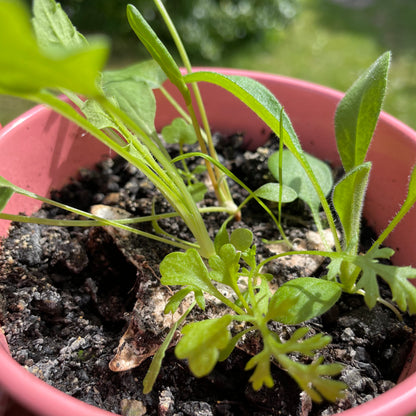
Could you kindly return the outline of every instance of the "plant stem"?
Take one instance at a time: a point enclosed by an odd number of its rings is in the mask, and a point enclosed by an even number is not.
[[[203,140],[200,134],[200,128],[196,118],[195,112],[191,104],[187,102],[187,104],[198,139],[202,151],[217,160],[218,158],[213,142],[210,127],[200,91],[196,83],[192,83],[191,85],[197,105],[205,133],[206,133],[209,152],[208,152],[205,143],[202,145]],[[163,3],[159,0],[153,0],[160,13],[174,41],[184,66],[188,73],[192,73],[192,66],[182,41]],[[239,216],[236,205],[234,203],[226,181],[221,180],[221,173],[215,166],[213,172],[212,168],[208,168],[208,164],[206,161],[208,173],[212,182],[216,195],[220,203],[228,208],[233,209],[237,216]]]

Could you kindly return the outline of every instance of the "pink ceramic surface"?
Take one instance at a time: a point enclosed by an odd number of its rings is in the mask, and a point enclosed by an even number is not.
[[[44,108],[36,107],[0,131],[0,174],[18,185],[44,195],[68,181],[80,167],[91,166],[102,157],[109,153],[106,148],[83,133],[79,128]],[[386,114],[382,114],[369,156],[374,162],[365,211],[366,218],[377,231],[383,229],[397,210],[404,197],[409,173],[416,160],[416,132]],[[336,106],[343,94],[336,91],[305,82],[283,77],[255,72],[217,69],[224,73],[250,76],[260,81],[274,93],[284,106],[292,121],[305,150],[334,163],[339,163],[334,139],[333,118]],[[0,331],[0,386],[15,400],[39,415],[52,416],[103,416],[111,413],[94,408],[68,396],[47,385],[30,374],[9,356],[4,337]],[[253,147],[267,140],[269,132],[258,118],[229,94],[217,87],[200,84],[211,124],[214,129],[226,133],[245,132],[248,145]],[[342,413],[347,416],[403,416],[416,409],[416,374],[412,374],[415,363],[409,363],[402,377],[410,376],[393,389],[368,403]],[[412,210],[390,238],[389,243],[396,250],[395,263],[416,266],[415,248],[416,244],[416,211]],[[31,201],[13,197],[5,211],[12,213],[23,211],[30,213],[38,207]],[[159,106],[157,121],[159,127],[176,116],[162,97],[158,96]],[[7,233],[7,225],[0,222],[0,234]]]

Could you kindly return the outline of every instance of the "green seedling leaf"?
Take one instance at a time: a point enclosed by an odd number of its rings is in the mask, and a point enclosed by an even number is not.
[[[236,249],[236,250],[244,252],[250,248],[253,242],[253,233],[249,230],[245,228],[240,228],[233,230],[230,237],[230,242]]]
[[[105,83],[130,81],[139,82],[144,82],[152,89],[156,89],[160,88],[167,78],[166,75],[157,63],[153,60],[147,60],[145,61],[133,64],[124,68],[104,72]]]
[[[0,212],[2,212],[6,206],[9,200],[16,191],[16,187],[10,182],[4,178],[0,176]]]
[[[215,237],[214,242],[215,252],[219,255],[221,247],[225,244],[227,244],[230,242],[229,237],[229,235],[226,228],[227,223],[223,223],[223,224],[217,233]]]
[[[63,47],[70,49],[75,49],[89,45],[86,38],[80,33],[75,28],[66,14],[62,9],[61,5],[53,0],[34,0],[33,5],[33,17],[32,21],[38,44],[44,52],[55,50],[59,53]]]
[[[344,397],[345,393],[344,391],[347,387],[346,383],[336,380],[332,380],[326,377],[337,375],[340,373],[343,367],[341,364],[322,364],[323,357],[319,357],[317,360],[310,364],[305,364],[293,361],[287,355],[283,355],[278,358],[280,363],[297,382],[302,389],[316,402],[322,402],[323,398],[330,401],[336,401],[336,399]]]
[[[186,287],[181,289],[172,296],[170,298],[168,302],[165,307],[164,312],[166,314],[171,313],[175,313],[183,299],[191,292],[192,292],[192,288],[188,286],[189,287]]]
[[[180,91],[184,97],[189,97],[189,91],[186,86],[179,68],[171,55],[150,26],[143,17],[136,7],[131,4],[127,5],[127,16],[130,26],[156,62],[157,62],[170,80]]]
[[[156,101],[152,90],[161,86],[167,78],[155,61],[145,61],[122,69],[111,71],[105,71],[102,77],[101,86],[106,96],[114,103],[150,136],[155,130],[154,123],[156,111]]]
[[[197,142],[197,137],[193,128],[192,125],[188,124],[184,119],[180,118],[175,118],[170,125],[166,126],[162,129],[162,135],[164,139],[167,143],[176,144],[193,144]]]
[[[255,369],[249,380],[252,384],[253,389],[256,391],[260,390],[263,386],[263,385],[270,388],[273,387],[274,383],[271,373],[270,368],[271,359],[269,351],[266,348],[259,353],[251,358],[246,365],[245,370]]]
[[[282,153],[283,172],[282,176],[283,184],[290,187],[297,193],[298,197],[308,204],[313,211],[318,212],[320,204],[320,199],[306,172],[294,155],[287,149]],[[333,179],[331,170],[326,163],[308,154],[304,155],[310,166],[325,196],[329,194],[333,185]],[[268,162],[268,166],[273,176],[277,179],[279,178],[279,153],[277,152],[270,156]]]
[[[277,183],[266,183],[256,190],[254,193],[257,197],[273,202],[277,202],[288,203],[293,202],[299,196],[295,190],[283,184],[282,197],[281,201],[279,198],[280,187],[281,185]]]
[[[209,264],[212,269],[209,274],[212,279],[219,282],[227,285],[233,288],[238,278],[239,265],[240,253],[236,251],[236,249],[233,244],[229,243],[223,245],[220,250],[219,254],[212,255],[209,259]]]
[[[409,267],[403,267],[381,264],[375,261],[376,258],[384,258],[391,253],[391,248],[386,251],[376,250],[363,256],[355,256],[353,263],[361,268],[362,272],[362,276],[357,283],[357,289],[363,289],[365,292],[365,300],[368,307],[373,308],[379,296],[377,276],[380,276],[383,280],[387,282],[391,290],[393,300],[403,312],[407,311],[411,314],[416,314],[416,288],[408,279],[416,279],[416,269]]]
[[[258,82],[250,78],[238,76],[229,76],[213,72],[208,72],[202,71],[188,74],[184,78],[185,82],[189,83],[196,82],[208,82],[220,86],[237,97],[251,109],[278,135],[282,132],[284,136],[280,138],[289,149],[299,155],[303,153],[300,143],[289,119],[286,113],[277,99],[268,89]],[[280,114],[282,119],[283,128],[279,127],[281,123]]]
[[[292,325],[300,323],[321,315],[331,308],[339,298],[342,292],[340,285],[334,282],[308,277],[302,277],[287,282],[278,288],[270,300],[269,310],[267,314],[268,319],[277,321],[285,324]]]
[[[231,335],[228,326],[232,320],[231,315],[226,315],[220,318],[201,321],[188,324],[181,331],[183,336],[175,348],[175,353],[178,359],[187,359],[189,364],[190,369],[196,377],[203,377],[211,372],[220,357],[220,351],[227,348],[231,339]]]
[[[344,250],[348,247],[352,254],[356,255],[362,217],[362,211],[371,168],[371,163],[367,162],[352,169],[345,176],[335,187],[333,193],[333,203],[342,225],[344,233]],[[356,241],[352,248],[351,241]]]
[[[260,284],[257,288],[256,287],[257,291],[255,298],[256,302],[256,309],[264,316],[267,314],[269,306],[269,302],[272,295],[269,284],[267,279],[262,274],[263,278],[260,280]]]
[[[156,102],[152,90],[146,82],[142,81],[125,80],[123,81],[106,81],[106,73],[103,74],[102,88],[105,95],[109,99],[114,103],[139,126],[150,136],[155,130],[154,123],[156,112]]]
[[[207,191],[207,186],[201,182],[197,182],[187,186],[188,189],[194,201],[197,203],[202,201]]]
[[[88,96],[96,96],[101,94],[96,85],[96,81],[108,55],[108,44],[102,40],[74,49],[58,48],[51,48],[47,53],[40,49],[35,39],[29,15],[21,1],[0,0],[0,19],[2,26],[0,33],[0,93],[23,96],[37,94],[43,89],[65,89]],[[30,76],[28,76],[28,68],[30,68]]]
[[[160,265],[161,283],[165,285],[174,285],[189,286],[193,288],[199,289],[212,295],[216,296],[218,292],[211,282],[208,270],[199,254],[197,250],[193,249],[188,249],[185,253],[179,252],[174,252],[167,255],[162,261]]]
[[[381,109],[386,90],[387,80],[391,57],[390,52],[386,52],[377,59],[374,63],[351,87],[338,105],[335,117],[335,126],[337,145],[343,166],[346,172],[363,163],[374,132]]]
[[[276,350],[277,345],[274,346],[277,354],[286,354],[294,352],[303,354],[307,356],[312,357],[315,355],[316,351],[321,349],[328,345],[332,340],[330,336],[323,335],[321,332],[313,336],[306,338],[304,338],[309,331],[309,328],[305,327],[297,329],[292,335],[289,339],[282,344],[279,344]]]
[[[237,334],[231,339],[226,347],[220,351],[220,354],[218,360],[220,362],[225,361],[231,354],[238,342],[247,332],[251,331],[251,328],[245,330],[240,332]]]

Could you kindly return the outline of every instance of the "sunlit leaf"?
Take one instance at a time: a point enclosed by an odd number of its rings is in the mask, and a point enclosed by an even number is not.
[[[332,307],[339,298],[342,292],[340,285],[334,282],[315,278],[305,277],[301,277],[289,281],[280,286],[270,300],[270,307],[266,318],[290,325],[298,324],[318,316],[324,313]]]
[[[337,145],[341,160],[345,170],[347,172],[364,162],[377,122],[381,109],[386,90],[387,82],[387,76],[389,69],[391,57],[390,52],[386,52],[378,58],[370,68],[350,87],[345,96],[338,105],[335,117],[335,126]]]

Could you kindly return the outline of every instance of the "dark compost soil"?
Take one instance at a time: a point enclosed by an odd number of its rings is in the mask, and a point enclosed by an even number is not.
[[[146,359],[138,368],[124,372],[110,372],[109,364],[131,317],[136,300],[158,287],[158,263],[172,248],[137,236],[124,237],[117,243],[114,239],[114,232],[100,228],[63,228],[24,224],[13,224],[8,238],[3,241],[0,250],[0,323],[3,327],[14,358],[38,377],[68,394],[109,411],[126,415],[282,415],[286,416],[329,415],[365,402],[394,386],[414,339],[413,321],[406,317],[401,323],[390,310],[378,305],[369,312],[360,297],[344,295],[341,301],[322,317],[310,322],[311,333],[324,331],[333,337],[333,341],[324,351],[326,362],[341,362],[346,365],[340,378],[350,385],[345,398],[336,404],[313,404],[290,377],[277,366],[273,366],[275,387],[254,392],[248,381],[251,374],[243,369],[250,356],[250,347],[236,349],[230,358],[219,364],[209,376],[199,379],[191,375],[185,362],[176,359],[172,348],[168,351],[154,390],[148,396],[142,393],[142,381],[152,358]],[[154,197],[158,213],[170,208],[155,194],[152,186],[137,169],[117,159],[104,161],[94,171],[82,170],[78,178],[62,190],[53,193],[56,199],[85,210],[96,204],[116,206],[135,216],[150,214]],[[222,140],[222,154],[229,168],[253,190],[264,183],[268,176],[266,160],[274,145],[262,147],[255,153],[240,151],[241,137],[235,136]],[[264,219],[261,211],[253,202],[243,213],[243,220],[231,227],[250,226],[257,240],[279,238],[275,230]],[[291,214],[284,219],[284,225],[292,240],[303,238],[308,229],[309,213],[302,203],[296,202],[284,209]],[[274,264],[270,269],[277,282],[303,273],[295,265]],[[184,225],[176,219],[162,224],[165,230],[186,239],[190,238]],[[46,206],[37,215],[46,217],[73,218],[68,214]],[[224,219],[225,215],[211,214],[205,217],[212,234]],[[232,188],[237,204],[244,199],[239,190]],[[283,336],[295,329],[276,326]],[[267,255],[268,249],[259,244],[259,256]],[[124,247],[125,242],[135,244],[131,251]],[[320,265],[314,274],[319,275],[325,267]],[[155,340],[145,339],[144,344],[149,345]],[[209,191],[208,204],[213,196]],[[147,231],[151,226],[140,226]]]

